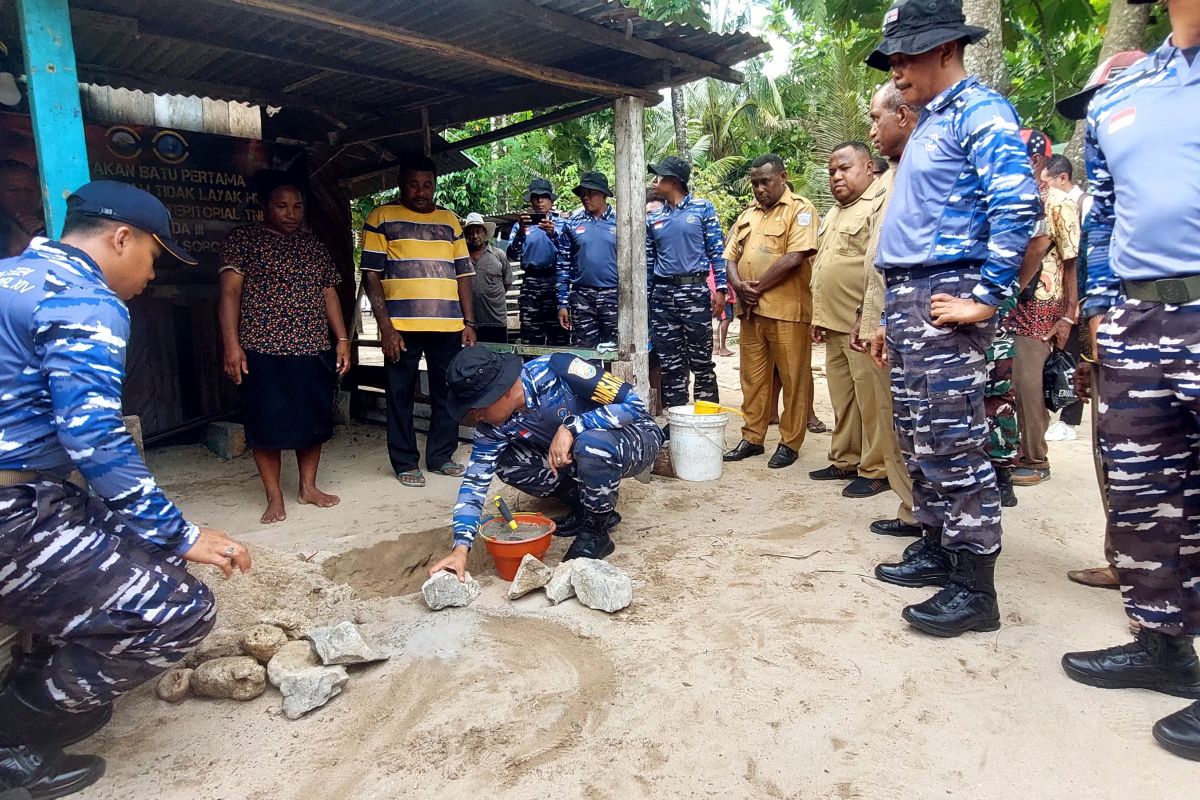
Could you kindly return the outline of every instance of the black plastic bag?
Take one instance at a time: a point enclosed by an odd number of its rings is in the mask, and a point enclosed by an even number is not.
[[[1069,352],[1055,349],[1050,355],[1045,363],[1043,371],[1043,388],[1045,405],[1052,412],[1056,412],[1078,401],[1073,384],[1073,377],[1076,367],[1076,360]]]

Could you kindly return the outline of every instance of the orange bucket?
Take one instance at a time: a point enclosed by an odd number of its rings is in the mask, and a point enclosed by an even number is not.
[[[481,522],[479,529],[487,550],[493,559],[498,575],[506,581],[512,581],[515,577],[521,561],[526,554],[532,554],[535,558],[542,559],[549,548],[556,525],[554,521],[539,513],[517,513],[512,516],[518,524],[534,525],[544,530],[529,538],[513,541],[498,540],[482,532],[490,524],[497,520],[508,531],[506,523],[499,517],[492,517]]]

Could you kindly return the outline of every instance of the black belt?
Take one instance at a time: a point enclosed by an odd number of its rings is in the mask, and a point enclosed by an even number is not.
[[[600,286],[577,283],[572,288],[583,289],[589,289],[593,290],[606,291],[610,290],[615,291],[620,287],[614,286]]]
[[[694,273],[694,274],[663,276],[654,276],[654,283],[677,286],[687,286],[707,283],[708,273]]]
[[[958,272],[981,268],[984,262],[980,261],[961,261],[938,265],[921,265],[909,267],[893,266],[882,270],[885,282],[889,287],[899,283],[910,281],[947,273]]]
[[[1200,300],[1200,275],[1192,275],[1186,277],[1139,281],[1123,281],[1123,290],[1126,297],[1141,301],[1178,305]]]

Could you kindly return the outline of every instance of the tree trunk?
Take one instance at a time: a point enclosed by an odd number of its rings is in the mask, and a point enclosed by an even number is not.
[[[1148,27],[1150,14],[1153,6],[1144,4],[1135,5],[1114,0],[1111,5],[1104,39],[1098,60],[1098,64],[1119,52],[1141,49],[1144,45]],[[1076,125],[1074,133],[1064,153],[1075,166],[1075,180],[1081,184],[1084,180],[1084,172],[1082,168],[1084,161],[1084,122],[1080,121]]]
[[[968,73],[977,75],[984,84],[1006,96],[1011,87],[1009,71],[1005,60],[1002,33],[1003,18],[1000,0],[964,0],[963,8],[967,23],[988,29],[989,33],[979,42],[966,48],[965,55],[965,62]]]
[[[672,115],[677,153],[680,158],[690,162],[691,158],[687,132],[687,121],[685,103],[685,94],[682,86],[673,86],[670,91],[671,95]]]

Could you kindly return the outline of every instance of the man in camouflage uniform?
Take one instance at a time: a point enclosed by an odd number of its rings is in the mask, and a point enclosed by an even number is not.
[[[573,192],[583,203],[583,208],[567,220],[558,241],[557,295],[559,320],[562,327],[572,331],[575,344],[581,348],[595,349],[602,343],[616,344],[617,338],[618,310],[618,277],[616,259],[616,228],[615,213],[607,201],[612,195],[607,178],[602,172],[586,172]]]
[[[1173,33],[1160,48],[1099,90],[1088,108],[1085,135],[1086,163],[1094,205],[1089,218],[1086,295],[1083,310],[1093,336],[1100,371],[1098,437],[1107,477],[1108,555],[1119,576],[1126,613],[1139,629],[1135,642],[1096,651],[1067,653],[1061,663],[1072,680],[1103,688],[1139,688],[1200,700],[1200,665],[1192,640],[1200,631],[1200,510],[1200,380],[1200,132],[1194,111],[1200,107],[1200,0],[1170,0],[1166,5]],[[1156,740],[1173,754],[1200,761],[1200,701],[1158,720],[1152,729]]]
[[[512,229],[507,254],[510,260],[521,262],[523,274],[518,303],[520,314],[520,335],[522,343],[536,345],[565,345],[568,336],[560,324],[557,312],[556,283],[559,238],[563,232],[565,221],[552,207],[557,197],[549,181],[543,178],[535,178],[530,183],[524,196],[532,211],[523,213]],[[531,213],[543,215],[537,224],[532,223]]]
[[[1037,193],[1013,108],[1003,97],[968,76],[963,65],[964,44],[979,41],[988,31],[966,24],[959,0],[900,0],[886,12],[883,41],[867,59],[868,65],[889,71],[905,100],[923,111],[897,171],[894,194],[883,224],[876,260],[887,285],[884,321],[892,373],[896,425],[913,478],[914,514],[923,528],[922,544],[900,563],[877,566],[876,577],[903,586],[945,586],[930,599],[904,609],[905,621],[939,637],[999,628],[994,569],[1001,542],[1000,509],[995,472],[987,456],[983,387],[986,380],[986,353],[994,338],[996,309],[1012,294],[1018,267],[1038,213]]]
[[[576,537],[563,559],[607,557],[615,548],[608,531],[621,520],[615,509],[621,479],[637,475],[652,465],[663,443],[663,433],[632,386],[568,352],[540,357],[523,364],[518,356],[497,354],[479,346],[463,350],[450,364],[448,376],[453,412],[460,418],[470,413],[476,427],[474,442],[453,515],[454,543],[451,554],[429,570],[431,575],[448,568],[462,578],[492,477],[537,497],[557,496],[573,510],[558,524],[557,535]]]
[[[683,405],[688,402],[688,372],[694,377],[693,395],[696,400],[718,401],[718,390],[712,353],[711,319],[725,306],[727,289],[723,236],[714,206],[710,201],[694,197],[687,188],[692,167],[680,158],[669,156],[650,168],[655,177],[654,188],[665,199],[662,208],[648,216],[646,241],[647,269],[651,283],[649,306],[651,340],[661,366],[663,408]],[[715,291],[710,292],[707,283],[710,268],[715,274]]]
[[[155,484],[120,416],[126,344],[131,322],[124,301],[140,293],[153,274],[154,259],[164,253],[195,264],[170,238],[170,215],[158,200],[128,184],[100,181],[85,185],[71,196],[61,242],[36,237],[23,254],[0,263],[0,377],[5,402],[0,407],[0,621],[32,635],[35,647],[19,656],[0,693],[0,790],[23,786],[35,797],[60,797],[89,785],[104,773],[101,759],[63,754],[62,747],[91,735],[110,718],[113,701],[179,660],[209,632],[214,620],[213,598],[204,584],[187,573],[183,560],[218,565],[227,574],[251,566],[247,550],[221,533],[190,524]],[[90,494],[67,478],[76,468],[87,482]]]
[[[997,330],[987,353],[987,378],[984,390],[984,404],[988,430],[986,450],[995,470],[1002,507],[1015,507],[1018,501],[1013,487],[1012,473],[1017,464],[1019,452],[1019,431],[1013,377],[1013,360],[1015,353],[1015,336],[1008,326],[1008,316],[1016,305],[1017,299],[1015,295],[1004,302],[997,311]]]

